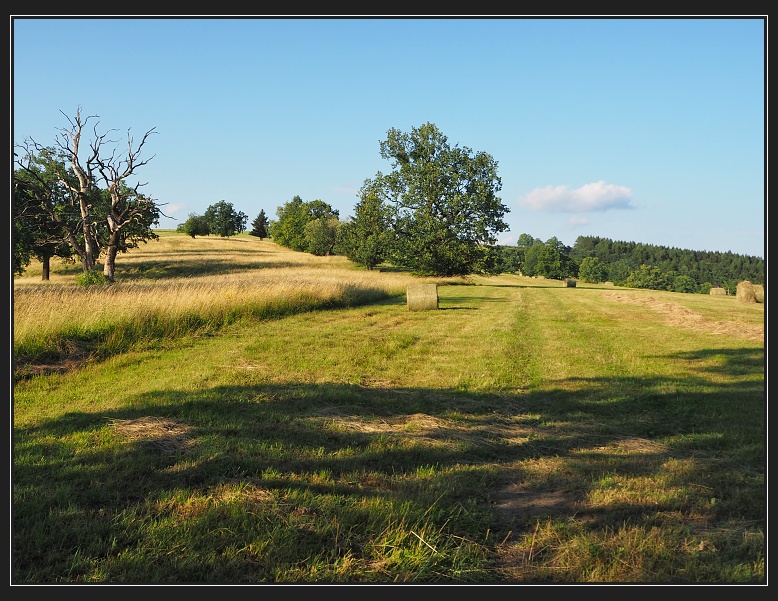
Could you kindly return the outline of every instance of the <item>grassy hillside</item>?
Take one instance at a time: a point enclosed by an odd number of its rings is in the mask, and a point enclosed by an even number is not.
[[[766,503],[764,305],[740,303],[733,296],[705,296],[582,284],[570,289],[555,281],[511,276],[437,279],[440,310],[408,312],[404,289],[419,280],[402,271],[360,271],[342,257],[313,257],[244,235],[229,239],[188,237],[168,232],[160,239],[119,257],[114,286],[84,289],[74,285],[78,268],[54,265],[50,282],[42,282],[36,265],[14,281],[13,492],[11,579],[13,583],[552,583],[765,583]]]

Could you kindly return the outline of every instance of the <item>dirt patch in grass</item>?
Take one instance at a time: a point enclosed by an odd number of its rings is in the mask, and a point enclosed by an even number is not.
[[[145,416],[140,418],[123,420],[117,419],[112,419],[111,424],[115,431],[129,442],[138,442],[147,444],[164,454],[176,454],[192,446],[193,442],[189,437],[189,426],[172,420],[150,416]]]

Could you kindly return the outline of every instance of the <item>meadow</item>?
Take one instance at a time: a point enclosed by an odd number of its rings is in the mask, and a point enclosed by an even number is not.
[[[316,257],[249,236],[193,238],[162,231],[160,238],[117,258],[116,284],[83,288],[75,284],[79,265],[53,263],[50,282],[41,281],[39,264],[14,279],[13,316],[11,584],[471,584],[493,585],[631,584],[766,584],[766,473],[765,304],[738,302],[735,297],[664,292],[520,277],[419,278],[387,266],[371,271],[360,270],[343,257]],[[439,310],[408,311],[405,295],[409,283],[437,283]]]

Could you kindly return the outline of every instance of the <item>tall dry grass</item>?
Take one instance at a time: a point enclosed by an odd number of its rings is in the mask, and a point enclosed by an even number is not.
[[[429,278],[418,279],[405,272],[362,271],[343,256],[320,257],[287,249],[267,240],[260,240],[245,234],[232,238],[192,238],[181,234],[162,232],[160,238],[131,251],[117,259],[116,280],[112,285],[83,287],[75,284],[79,269],[68,263],[54,263],[49,282],[40,281],[40,265],[32,263],[24,274],[14,280],[13,320],[14,354],[17,361],[60,357],[70,349],[88,344],[93,354],[104,355],[124,351],[134,345],[146,345],[215,329],[243,318],[263,319],[322,307],[353,306],[403,294],[409,282],[443,281]]]

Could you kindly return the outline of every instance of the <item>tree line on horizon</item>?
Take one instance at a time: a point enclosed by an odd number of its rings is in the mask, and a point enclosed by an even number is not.
[[[391,128],[379,146],[381,157],[390,162],[392,170],[364,180],[353,215],[342,221],[338,211],[320,199],[305,202],[298,195],[277,208],[275,220],[270,221],[263,209],[252,223],[250,234],[295,250],[320,255],[340,254],[369,270],[385,263],[422,275],[458,276],[509,273],[558,279],[575,278],[594,283],[609,281],[621,286],[704,293],[718,285],[733,294],[739,281],[764,284],[764,259],[731,253],[699,252],[581,235],[570,248],[554,237],[545,242],[523,233],[515,246],[497,245],[497,234],[509,229],[503,218],[509,210],[497,195],[502,186],[495,161],[489,154],[450,144],[447,138],[432,122],[406,132]],[[14,156],[12,199],[12,273],[21,275],[33,256],[43,262],[43,280],[48,279],[50,258],[81,261],[84,276],[78,283],[113,282],[116,256],[137,247],[139,243],[158,238],[152,227],[158,224],[162,205],[126,181],[151,159],[141,159],[141,152],[154,129],[148,131],[136,146],[128,131],[128,151],[123,156],[107,148],[109,132],[99,133],[95,124],[93,140],[81,141],[91,117],[82,118],[80,107],[51,147],[27,139]],[[209,235],[231,236],[245,231],[248,217],[224,199],[208,207],[204,215],[191,214],[176,229],[193,237]],[[103,256],[102,274],[97,262]]]
[[[558,279],[573,277],[589,283],[611,282],[618,286],[706,294],[714,287],[724,288],[729,294],[735,294],[738,283],[745,280],[764,285],[764,258],[720,251],[699,251],[633,242],[617,241],[597,236],[579,236],[572,247],[564,245],[556,237],[544,242],[525,233],[518,237],[517,246],[502,246],[503,271]]]
[[[706,294],[714,287],[722,288],[734,295],[738,283],[745,280],[764,285],[764,258],[728,252],[690,250],[642,243],[618,241],[596,236],[579,236],[573,246],[567,246],[554,237],[544,242],[525,233],[520,235],[516,245],[494,245],[494,266],[490,274],[514,273],[531,277],[540,276],[549,279],[575,278],[588,283],[610,282],[618,286]],[[364,213],[345,221],[340,220],[338,211],[320,200],[304,202],[298,195],[277,209],[278,219],[270,222],[267,230],[269,238],[284,247],[321,256],[335,254],[343,255],[370,270],[383,263],[395,265],[387,253],[376,249],[386,249],[392,239],[387,217],[376,210],[370,213],[372,226],[364,222]]]

